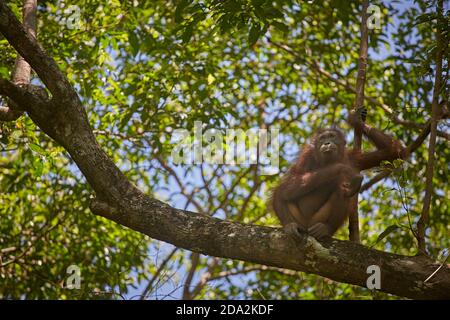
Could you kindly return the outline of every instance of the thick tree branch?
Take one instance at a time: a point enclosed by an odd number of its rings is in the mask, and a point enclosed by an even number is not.
[[[27,108],[39,109],[46,102],[47,98],[44,90],[38,87],[30,85],[24,87],[20,87],[9,81],[0,77],[0,95],[6,96],[12,100],[16,105],[17,110],[24,110]]]
[[[37,20],[36,16],[37,8],[37,0],[24,0],[23,9],[23,24],[24,28],[29,35],[36,37],[36,30]],[[12,82],[19,86],[26,86],[30,84],[31,76],[31,69],[30,65],[26,62],[24,58],[19,55],[16,59],[12,77]],[[18,109],[14,102],[10,102],[8,106],[0,106],[0,121],[15,121],[23,114],[23,110]]]
[[[181,248],[212,256],[248,261],[265,265],[313,273],[338,281],[365,287],[368,275],[366,271],[369,265],[378,265],[381,269],[381,291],[412,298],[450,298],[450,271],[448,267],[441,268],[427,283],[423,282],[440,266],[425,257],[407,257],[370,249],[347,241],[329,240],[319,243],[314,238],[305,236],[298,240],[294,240],[278,228],[263,227],[222,220],[202,214],[175,209],[164,203],[144,194],[130,183],[101,148],[97,142],[88,123],[86,113],[79,99],[67,80],[57,68],[56,64],[36,42],[34,38],[27,35],[22,26],[7,7],[4,0],[0,0],[0,31],[30,64],[49,88],[53,95],[53,99],[41,105],[39,109],[34,106],[27,106],[27,112],[35,123],[47,134],[63,146],[69,153],[96,193],[97,197],[91,204],[92,212],[156,239],[170,243]],[[4,80],[2,84],[9,86]]]
[[[93,207],[94,212],[157,239],[168,242],[180,247],[213,256],[242,260],[278,267],[318,274],[337,281],[364,286],[367,278],[366,270],[369,265],[379,265],[382,271],[382,291],[412,298],[450,298],[450,272],[448,268],[439,271],[427,286],[422,283],[440,266],[425,258],[401,256],[369,249],[361,245],[343,241],[331,240],[320,243],[313,238],[305,236],[300,242],[295,241],[279,229],[249,225],[221,220],[204,215],[175,209],[154,200],[143,199],[141,207],[135,209],[136,211],[117,212],[103,211]]]
[[[53,96],[57,97],[62,101],[74,103],[78,102],[78,97],[67,79],[60,70],[54,60],[46,54],[46,53],[36,40],[35,36],[27,31],[21,24],[14,14],[7,6],[5,1],[0,1],[0,31],[8,41],[18,52],[33,68],[50,91]]]

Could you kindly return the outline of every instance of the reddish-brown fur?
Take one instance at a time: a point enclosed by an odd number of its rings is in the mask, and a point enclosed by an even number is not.
[[[390,161],[402,157],[404,150],[400,143],[382,132],[363,123],[355,114],[351,114],[349,121],[356,128],[360,129],[373,143],[377,147],[376,151],[365,153],[354,152],[346,148],[344,134],[337,128],[319,130],[314,136],[311,143],[304,147],[299,157],[282,179],[279,185],[273,190],[271,204],[281,223],[289,231],[301,231],[306,232],[315,237],[320,238],[333,235],[344,222],[347,216],[351,197],[358,192],[362,181],[362,177],[359,172],[379,165],[384,160]]]

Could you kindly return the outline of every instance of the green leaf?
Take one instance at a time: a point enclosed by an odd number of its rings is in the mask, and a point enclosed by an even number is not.
[[[35,156],[32,161],[34,172],[34,176],[39,177],[41,177],[44,167],[44,160],[42,157],[38,156]]]
[[[119,127],[122,128],[126,125],[127,125],[133,114],[133,112],[128,112],[124,115],[123,115],[122,119],[121,119]]]
[[[374,244],[371,247],[375,246],[377,244],[383,239],[391,233],[395,231],[400,228],[398,225],[392,225],[388,227],[378,236],[378,237]]]
[[[175,15],[174,13],[175,21],[176,23],[180,23],[183,19],[183,13],[184,9],[188,6],[189,2],[189,0],[181,0],[177,6],[175,10]]]
[[[282,32],[284,33],[288,33],[289,29],[290,28],[286,25],[280,22],[276,21],[272,21],[271,24],[276,28]]]
[[[215,77],[211,74],[209,74],[207,78],[208,85],[212,84],[215,80]]]
[[[40,146],[34,143],[30,143],[29,145],[30,149],[41,155],[46,156],[47,154],[47,152]]]
[[[191,39],[193,31],[193,24],[191,23],[186,26],[184,31],[181,37],[184,44],[185,43],[186,43]]]
[[[259,38],[261,34],[261,30],[259,25],[257,24],[253,24],[250,30],[248,37],[249,46],[253,46],[257,41]]]
[[[128,34],[128,38],[133,56],[136,56],[139,51],[140,47],[140,44],[138,36],[133,32],[129,32]]]

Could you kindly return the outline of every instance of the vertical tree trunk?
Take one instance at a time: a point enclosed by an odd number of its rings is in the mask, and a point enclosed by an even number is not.
[[[367,21],[368,17],[367,13],[368,5],[368,0],[365,0],[362,5],[361,20],[361,36],[358,66],[358,70],[356,82],[356,96],[354,106],[356,110],[364,108],[364,93],[366,74],[366,69],[368,58],[368,30]],[[351,241],[359,243],[360,242],[358,208],[358,193],[351,199],[349,211],[349,237]],[[355,129],[354,134],[354,151],[361,151],[362,138],[362,134],[361,130]]]
[[[442,88],[442,59],[445,48],[442,33],[442,27],[444,23],[443,18],[443,0],[439,0],[437,4],[437,18],[436,39],[437,43],[436,54],[436,65],[434,85],[432,105],[431,126],[430,138],[428,150],[428,160],[426,170],[426,177],[425,194],[420,218],[418,222],[417,229],[418,229],[417,236],[419,251],[422,253],[426,253],[426,243],[425,239],[426,229],[429,219],[431,200],[433,190],[433,186],[432,182],[433,178],[435,149],[437,132],[437,123],[440,111],[439,98]]]

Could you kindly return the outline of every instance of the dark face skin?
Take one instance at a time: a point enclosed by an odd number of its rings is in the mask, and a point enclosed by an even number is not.
[[[340,135],[336,131],[330,130],[326,130],[318,135],[316,141],[316,147],[318,150],[322,159],[329,163],[340,159],[341,152],[342,148],[345,143]]]

